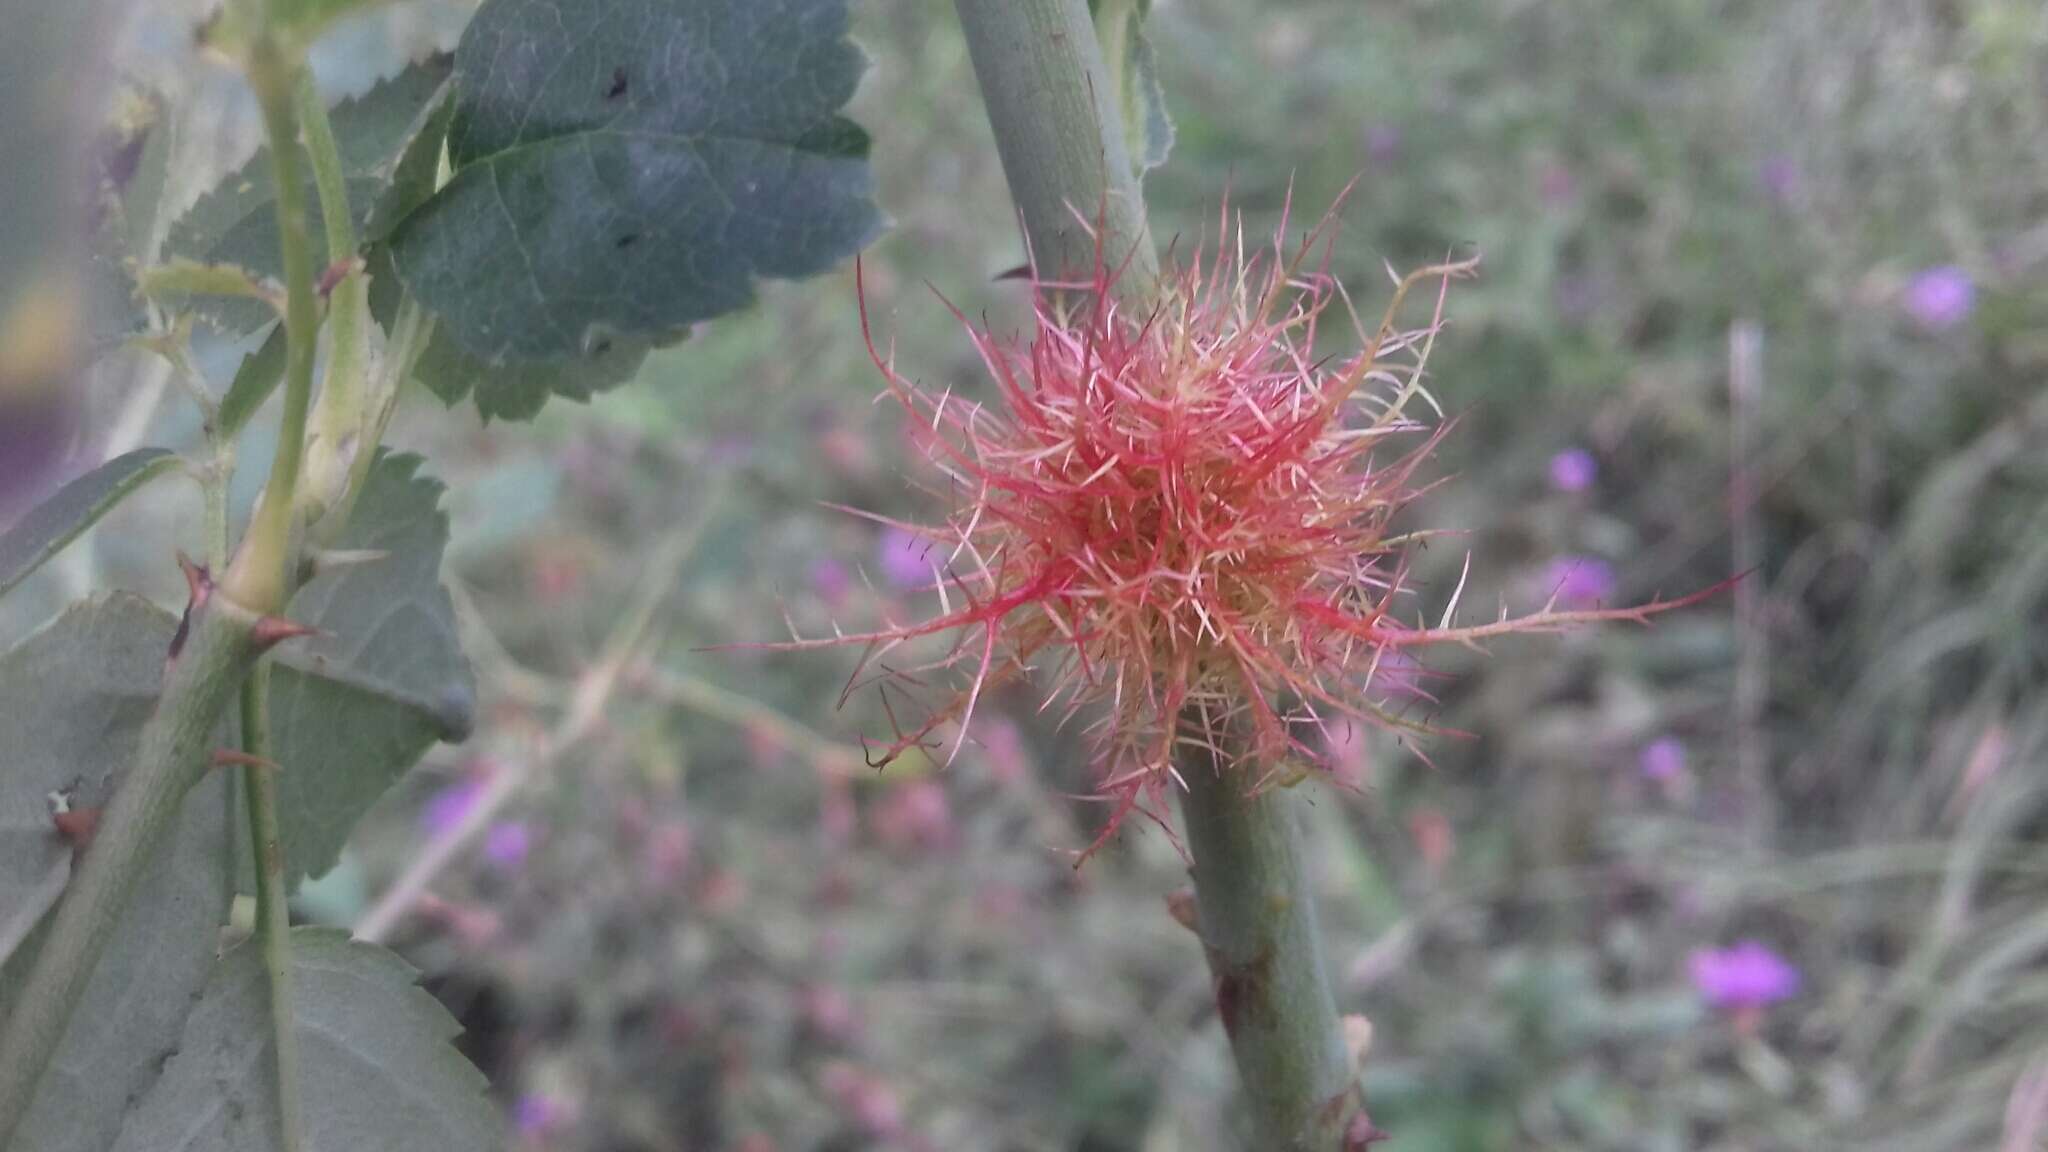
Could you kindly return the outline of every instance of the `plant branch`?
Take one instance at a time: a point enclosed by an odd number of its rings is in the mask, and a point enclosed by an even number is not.
[[[328,351],[325,375],[307,429],[305,474],[296,496],[299,523],[319,542],[332,542],[341,530],[356,482],[374,454],[376,440],[368,376],[371,368],[370,342],[374,335],[369,313],[366,278],[354,264],[357,240],[340,157],[325,104],[314,85],[310,72],[302,69],[296,87],[296,102],[323,221],[329,266],[340,264],[349,268],[332,287],[325,330]]]
[[[168,666],[158,708],[143,728],[135,763],[108,806],[99,829],[51,923],[48,939],[36,958],[14,1012],[0,1036],[0,1147],[4,1147],[23,1116],[109,939],[128,908],[136,884],[170,830],[188,792],[207,772],[219,721],[256,654],[251,634],[256,618],[216,593],[191,606],[185,642]]]
[[[1287,787],[1247,794],[1250,775],[1212,756],[1187,766],[1184,806],[1203,939],[1221,1015],[1264,1148],[1321,1152],[1356,1146],[1375,1136],[1358,1103],[1355,1074],[1326,974],[1296,813],[1299,800]],[[1021,212],[1040,278],[1073,283],[1092,267],[1096,247],[1081,222],[1093,218],[1101,230],[1101,257],[1113,267],[1129,259],[1116,288],[1120,299],[1140,312],[1151,308],[1158,283],[1158,265],[1113,83],[1085,0],[956,0],[1009,183]],[[1112,3],[1110,16],[1128,36],[1129,6]]]
[[[325,103],[318,91],[310,70],[299,68],[293,90],[295,105],[322,215],[328,264],[344,260],[355,255],[356,241],[342,162]]]
[[[1102,257],[1112,270],[1123,264],[1116,291],[1125,299],[1148,304],[1158,277],[1158,261],[1147,226],[1141,191],[1125,138],[1123,118],[1085,0],[955,0],[1010,188],[1023,222],[1038,276],[1044,282],[1090,283],[1097,251],[1092,230],[1101,229]]]
[[[304,63],[285,51],[269,27],[262,27],[250,46],[246,73],[263,112],[271,156],[286,293],[287,358],[284,409],[274,464],[255,518],[223,583],[224,595],[261,614],[280,612],[293,591],[299,528],[306,520],[299,493],[319,327],[304,183],[299,171],[301,116],[306,110],[305,141],[322,207],[331,260],[353,255],[352,227],[334,139]],[[270,769],[252,764],[244,772],[258,889],[258,930],[267,980],[273,1036],[273,1063],[283,1152],[298,1152],[303,1134],[289,938],[289,918],[275,785]],[[256,758],[267,758],[269,748],[268,664],[259,664],[246,679],[241,704],[244,747]],[[353,346],[361,310],[342,306],[330,366],[330,385],[360,370],[360,349]],[[336,448],[323,440],[324,452],[315,457],[316,479],[331,468],[318,468]],[[358,282],[349,295],[352,303],[362,295]]]
[[[294,1023],[289,913],[274,769],[253,762],[242,768],[257,883],[257,933],[268,980],[280,1122],[281,1152],[299,1152],[303,1131],[297,1040]],[[241,717],[244,751],[257,760],[271,758],[269,703],[269,664],[263,660],[242,686]]]
[[[1182,803],[1199,912],[1199,929],[1213,977],[1218,1011],[1230,1042],[1263,1147],[1307,1152],[1339,1149],[1357,1108],[1355,1077],[1325,969],[1315,906],[1301,847],[1300,799],[1291,788],[1272,787],[1248,796],[1245,773],[1211,758],[1189,766]]]
[[[319,322],[310,247],[305,189],[300,170],[299,124],[295,96],[297,66],[268,31],[255,36],[247,62],[247,75],[263,113],[269,144],[287,302],[285,321],[288,345],[283,416],[272,469],[255,517],[223,584],[223,590],[237,602],[256,612],[274,612],[283,606],[292,558],[296,506],[295,495],[303,456]]]
[[[840,741],[832,740],[768,704],[684,673],[659,668],[651,670],[641,687],[652,699],[734,726],[761,730],[811,763],[822,775],[850,779],[864,764],[863,758]]]
[[[367,942],[381,943],[426,895],[430,886],[523,787],[601,727],[609,703],[649,637],[661,607],[676,584],[683,564],[694,550],[721,499],[723,490],[714,487],[706,496],[695,519],[673,532],[657,549],[631,605],[615,625],[597,659],[578,679],[562,716],[528,756],[508,763],[491,775],[480,794],[454,826],[432,840],[392,887],[355,923],[354,936]]]

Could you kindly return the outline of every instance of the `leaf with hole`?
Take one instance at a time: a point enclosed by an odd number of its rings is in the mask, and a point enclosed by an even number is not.
[[[453,178],[394,227],[388,241],[399,275],[465,355],[493,368],[510,363],[572,364],[585,358],[668,342],[698,322],[750,304],[758,278],[798,278],[824,271],[864,247],[879,231],[864,131],[840,114],[865,65],[849,38],[844,0],[758,0],[746,4],[693,0],[487,0],[470,24],[456,53],[456,106],[447,144]],[[584,382],[567,373],[554,379],[521,378],[523,391]],[[530,405],[499,405],[501,415]]]
[[[472,396],[485,422],[495,419],[521,421],[533,419],[552,396],[580,402],[632,380],[651,349],[647,343],[622,338],[581,358],[565,360],[510,360],[495,365],[465,351],[445,327],[437,324],[414,366],[412,377],[450,407]],[[395,320],[402,294],[387,251],[380,248],[371,254],[370,293],[372,315],[389,332]]]
[[[136,596],[117,593],[78,605],[0,657],[0,915],[0,1020],[11,1015],[44,930],[40,922],[69,874],[73,850],[53,826],[53,803],[84,809],[105,806],[133,759],[142,726],[153,710],[176,618]],[[188,794],[178,822],[131,897],[11,1147],[28,1152],[102,1152],[114,1138],[125,1103],[152,1085],[214,960],[218,929],[227,911],[225,778],[216,773]]]
[[[451,1047],[460,1027],[444,1008],[415,983],[417,973],[395,954],[332,929],[299,927],[290,933],[294,1026],[298,1039],[304,1148],[388,1152],[492,1152],[504,1146],[505,1134],[481,1073]],[[274,1152],[279,1124],[268,983],[257,944],[248,941],[220,960],[156,1085],[128,1112],[113,1152]]]
[[[596,393],[609,390],[633,379],[650,350],[646,343],[622,339],[583,358],[563,361],[508,361],[495,366],[465,351],[451,334],[438,328],[415,367],[414,376],[450,406],[473,394],[480,415],[487,421],[494,419],[521,421],[534,419],[552,396],[585,403]]]
[[[160,448],[145,448],[126,453],[69,482],[0,536],[0,596],[14,588],[140,487],[155,478],[177,469],[182,461],[175,453]]]

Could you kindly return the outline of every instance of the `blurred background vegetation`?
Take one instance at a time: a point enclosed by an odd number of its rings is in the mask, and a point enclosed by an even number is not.
[[[1425,519],[1468,535],[1423,557],[1421,586],[1439,603],[1472,552],[1471,605],[1535,606],[1552,588],[1612,602],[1687,591],[1753,569],[1735,594],[1646,630],[1603,630],[1432,662],[1416,712],[1474,735],[1434,741],[1429,764],[1374,734],[1340,748],[1344,788],[1314,784],[1314,847],[1341,1006],[1373,1021],[1367,1098],[1394,1151],[1875,1149],[2036,1151],[2048,1143],[2048,356],[2048,12],[2035,0],[1155,0],[1152,35],[1179,142],[1147,184],[1155,234],[1183,248],[1215,234],[1219,204],[1268,230],[1288,197],[1312,220],[1354,179],[1336,259],[1363,311],[1374,312],[1396,270],[1476,246],[1484,275],[1453,293],[1432,387],[1457,422]],[[839,699],[855,656],[709,649],[930,610],[896,584],[900,544],[828,502],[913,518],[933,512],[861,343],[851,270],[793,287],[657,356],[634,384],[526,426],[489,426],[416,396],[394,426],[452,486],[451,570],[485,696],[482,727],[388,800],[341,868],[302,897],[304,917],[353,924],[493,771],[529,779],[485,842],[399,919],[393,938],[458,1014],[528,1148],[602,1152],[805,1149],[1173,1150],[1239,1148],[1230,1065],[1197,942],[1165,910],[1185,871],[1167,837],[1136,827],[1078,872],[1068,858],[1102,820],[1084,747],[1014,692],[957,764],[864,768],[857,738],[888,730],[871,692]],[[979,365],[926,280],[968,311],[1015,318],[1020,241],[949,3],[864,0],[857,25],[875,63],[858,100],[894,229],[866,258],[869,309],[906,372],[975,394]],[[126,109],[162,107],[174,211],[254,147],[246,98],[189,53],[190,12],[158,7],[122,32]],[[114,583],[180,599],[170,547],[196,538],[197,497],[167,488],[127,509],[0,609],[0,638],[13,639],[88,587]],[[73,465],[150,440],[190,444],[198,422],[160,367],[121,353],[94,372]],[[316,59],[325,85],[347,93],[461,28],[461,8],[405,5],[335,34]],[[595,731],[541,750],[628,605],[659,600],[659,650],[620,680]],[[206,361],[218,387],[245,349],[215,348]],[[243,458],[268,455],[260,423]]]

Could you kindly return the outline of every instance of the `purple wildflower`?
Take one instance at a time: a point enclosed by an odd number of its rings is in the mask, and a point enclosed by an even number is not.
[[[1695,989],[1711,1006],[1726,1010],[1753,1009],[1788,999],[1800,992],[1801,972],[1786,959],[1762,943],[1746,939],[1729,948],[1696,950],[1689,958],[1689,974]]]
[[[996,778],[1007,783],[1019,781],[1030,775],[1030,755],[1022,732],[1015,722],[1006,717],[997,717],[983,729],[981,740],[987,761]]]
[[[1377,703],[1384,704],[1406,700],[1429,699],[1430,695],[1425,685],[1426,669],[1416,657],[1403,651],[1389,651],[1382,654],[1372,672],[1370,683],[1367,687],[1368,696]]]
[[[1591,453],[1582,448],[1571,448],[1553,455],[1549,463],[1549,476],[1552,487],[1561,492],[1574,493],[1582,492],[1591,487],[1597,478],[1599,469],[1597,462]]]
[[[917,590],[931,587],[934,581],[933,571],[935,542],[899,527],[890,526],[883,533],[877,547],[877,558],[887,583],[901,590]]]
[[[566,1119],[566,1110],[559,1101],[543,1094],[528,1094],[520,1097],[515,1103],[513,1109],[513,1124],[521,1135],[533,1139],[542,1138],[559,1129]]]
[[[1797,163],[1790,156],[1782,153],[1773,153],[1764,159],[1758,174],[1760,184],[1771,200],[1780,205],[1790,204],[1797,192],[1801,181]]]
[[[1577,182],[1570,168],[1560,162],[1552,162],[1543,165],[1538,176],[1539,193],[1545,205],[1553,211],[1561,211],[1571,205],[1577,194]]]
[[[41,499],[61,476],[74,436],[75,406],[64,393],[54,397],[12,399],[0,395],[0,527],[5,527],[16,515]]]
[[[751,462],[755,451],[755,443],[752,437],[742,433],[729,433],[715,438],[709,443],[707,453],[712,463],[723,468],[739,468]]]
[[[1375,163],[1384,164],[1392,163],[1399,157],[1403,140],[1403,133],[1398,125],[1379,123],[1368,127],[1365,136],[1365,148],[1368,158]]]
[[[484,849],[485,856],[492,863],[502,869],[515,869],[523,864],[531,848],[531,832],[523,821],[505,821],[493,825],[487,834]]]
[[[480,797],[484,784],[482,778],[471,773],[432,796],[422,810],[420,819],[423,831],[430,836],[438,837],[450,833],[466,816]]]
[[[1676,737],[1664,736],[1644,747],[1639,756],[1639,770],[1645,778],[1662,783],[1677,779],[1684,772],[1686,765],[1686,753],[1683,745]]]
[[[1604,602],[1612,597],[1616,584],[1615,572],[1607,562],[1593,557],[1570,555],[1552,559],[1546,570],[1544,580],[1547,592],[1554,594],[1559,604],[1569,607],[1586,607]]]
[[[1973,310],[1976,293],[1974,281],[1966,270],[1954,265],[1945,265],[1926,269],[1914,275],[1907,285],[1904,297],[1904,309],[1919,325],[1931,331],[1945,331],[1963,322]]]
[[[836,608],[844,603],[851,589],[851,579],[845,566],[836,559],[826,558],[818,561],[811,567],[810,580],[812,589],[827,606]]]
[[[1571,324],[1583,324],[1594,317],[1599,308],[1601,292],[1592,277],[1581,274],[1567,274],[1559,277],[1554,290],[1555,305],[1560,318]]]

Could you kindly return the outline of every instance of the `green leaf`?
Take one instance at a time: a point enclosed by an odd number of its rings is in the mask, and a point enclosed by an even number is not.
[[[748,305],[758,277],[796,278],[821,272],[868,244],[882,224],[872,199],[867,134],[839,114],[865,68],[862,55],[847,37],[844,0],[552,0],[486,0],[457,48],[456,109],[448,143],[453,179],[394,228],[390,242],[399,275],[465,353],[495,367],[510,361],[572,362],[606,349],[663,343],[701,321]]]
[[[494,365],[465,351],[444,326],[436,324],[413,370],[413,377],[450,408],[473,395],[482,419],[532,420],[552,396],[583,402],[633,379],[651,349],[647,342],[620,338],[579,359],[550,361],[512,360]],[[370,299],[372,316],[389,332],[395,320],[403,291],[392,266],[389,251],[381,246],[373,251],[370,263]]]
[[[156,230],[173,150],[173,128],[161,95],[140,83],[124,82],[114,87],[106,120],[94,144],[94,174],[97,191],[97,224],[104,251],[115,260],[155,261],[150,244]]]
[[[417,973],[395,954],[328,928],[298,928],[291,933],[294,1022],[299,1041],[305,1148],[386,1152],[494,1152],[505,1145],[500,1116],[486,1095],[486,1079],[449,1044],[460,1028],[444,1008],[415,983]],[[157,1084],[127,1115],[113,1152],[274,1152],[278,1122],[267,979],[256,942],[247,942],[221,959]]]
[[[288,356],[288,338],[282,323],[272,326],[269,334],[257,349],[244,357],[221,401],[217,416],[218,432],[224,439],[232,441],[261,407],[282,379]]]
[[[180,258],[139,271],[136,284],[143,294],[169,307],[195,296],[216,296],[254,301],[269,309],[273,318],[281,314],[284,300],[283,285],[238,266],[223,264],[203,264],[187,259]]]
[[[30,512],[0,537],[0,596],[10,591],[142,485],[180,466],[180,458],[174,453],[160,448],[146,448],[128,452],[71,481]]]
[[[362,230],[364,243],[374,243],[388,236],[393,227],[437,191],[442,158],[455,107],[453,80],[444,80],[416,119],[417,126],[399,154],[393,167],[390,183],[372,206]]]
[[[465,739],[473,721],[475,686],[460,648],[452,603],[439,578],[448,522],[439,507],[443,486],[417,473],[419,457],[385,454],[371,467],[344,531],[334,546],[337,550],[381,552],[386,555],[317,575],[299,590],[286,609],[290,618],[319,628],[323,634],[285,646],[274,659],[270,704],[274,755],[284,769],[278,776],[279,810],[288,884],[332,868],[352,828],[365,811],[437,741]]]
[[[330,115],[352,213],[359,230],[390,186],[409,143],[433,121],[453,61],[445,54],[415,64],[361,96],[339,103]],[[204,197],[171,228],[165,244],[166,259],[181,257],[204,264],[226,264],[246,268],[257,276],[281,279],[274,191],[267,152],[261,151]],[[209,300],[198,313],[229,335],[249,335],[276,317],[269,309],[244,302]],[[324,236],[321,211],[306,162],[309,234],[317,239]]]
[[[112,120],[96,149],[99,187],[98,215],[88,253],[85,282],[91,341],[102,350],[119,344],[124,337],[147,328],[147,316],[135,292],[133,264],[152,262],[163,188],[168,176],[173,131],[156,96],[126,85],[117,91]]]
[[[1176,134],[1158,75],[1155,54],[1144,29],[1152,0],[1090,0],[1090,11],[1095,20],[1125,126],[1128,151],[1139,176],[1166,163]]]
[[[117,593],[74,607],[0,658],[0,910],[0,934],[17,946],[0,972],[0,1019],[10,1016],[43,933],[34,924],[47,904],[51,878],[67,874],[73,850],[53,830],[50,793],[67,793],[74,807],[103,807],[133,758],[142,725],[153,709],[176,619],[138,597]],[[150,1088],[174,1044],[216,954],[218,929],[227,910],[225,778],[217,774],[193,790],[157,861],[149,867],[118,924],[12,1146],[18,1152],[102,1152],[114,1138],[125,1102]]]
[[[509,361],[495,366],[465,351],[446,330],[438,328],[415,367],[415,377],[451,407],[473,393],[482,418],[526,421],[536,417],[549,398],[558,396],[581,402],[633,379],[650,350],[646,343],[621,340],[582,359],[566,361]]]

